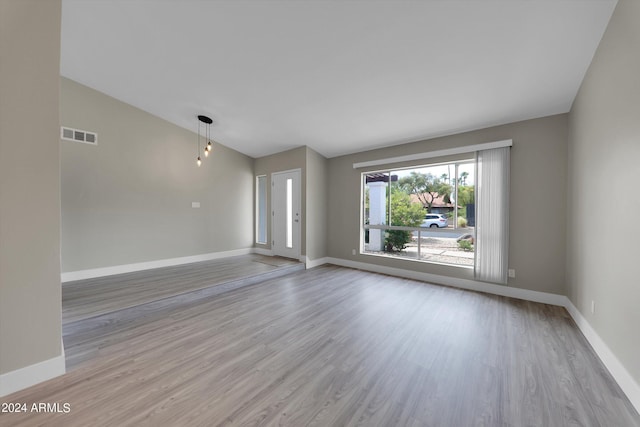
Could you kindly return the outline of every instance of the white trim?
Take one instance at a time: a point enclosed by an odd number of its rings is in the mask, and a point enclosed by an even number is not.
[[[66,282],[100,277],[126,273],[146,270],[165,267],[185,264],[235,256],[244,255],[254,253],[255,248],[246,248],[242,249],[196,255],[137,263],[84,270],[61,273],[61,282]]]
[[[603,363],[637,411],[640,412],[640,386],[629,373],[624,366],[592,327],[586,319],[566,296],[565,307],[583,334]]]
[[[2,397],[56,377],[65,374],[65,358],[64,347],[62,347],[62,352],[59,356],[34,364],[0,375],[0,397]]]
[[[263,174],[264,175],[255,175],[255,213],[254,211],[255,218],[255,244],[267,244],[268,240],[268,234],[266,229],[267,225],[268,212],[267,199],[268,188],[267,175]],[[257,239],[260,233],[259,224],[259,218],[260,214],[259,205],[260,198],[259,189],[259,179],[264,177],[265,203],[265,236],[266,240],[262,242]]]
[[[297,172],[302,172],[302,168],[293,168],[295,169],[291,169],[274,172],[271,173],[271,178],[273,178],[273,175],[279,174],[283,174]]]
[[[520,299],[536,302],[559,306],[564,306],[566,297],[562,295],[535,291],[524,289],[511,287],[483,282],[470,279],[457,278],[391,267],[382,266],[368,263],[354,261],[337,258],[328,257],[326,262],[337,265],[401,277],[460,288]]]
[[[476,152],[480,150],[484,150],[507,147],[511,147],[514,142],[510,139],[506,140],[471,145],[433,151],[413,154],[382,159],[355,163],[353,165],[354,169],[391,164],[395,163],[426,159],[451,155],[463,154]]]
[[[305,269],[309,269],[323,265],[329,263],[329,259],[328,257],[324,257],[312,260],[311,260],[306,256],[302,256],[303,260],[302,260],[305,264]]]

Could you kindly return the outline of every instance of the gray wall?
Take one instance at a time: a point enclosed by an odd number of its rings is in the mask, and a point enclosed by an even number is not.
[[[277,172],[295,169],[301,169],[301,255],[306,255],[306,226],[307,222],[306,207],[306,157],[307,147],[303,146],[287,151],[255,159],[254,164],[254,176],[267,175],[267,212],[271,212],[271,174]],[[271,249],[271,218],[268,214],[267,223],[267,244],[255,244],[255,248]]]
[[[448,266],[361,255],[351,255],[351,250],[359,248],[360,175],[365,169],[353,170],[353,163],[474,144],[509,139],[514,140],[511,155],[510,244],[510,267],[516,269],[516,279],[509,279],[509,286],[565,295],[565,248],[567,129],[567,115],[557,115],[549,117],[521,122],[450,136],[328,159],[328,178],[329,188],[328,213],[328,255],[333,257],[461,278],[473,278],[472,270]]]
[[[59,90],[59,69],[61,1],[4,1],[0,2],[0,135],[0,375],[5,373],[59,356],[61,352],[60,219]]]
[[[640,322],[640,289],[636,267],[640,254],[640,225],[638,221],[640,210],[640,199],[638,195],[640,146],[640,0],[620,0],[572,107],[569,118],[568,248],[568,297],[636,380],[640,384],[640,341],[638,333]],[[595,313],[591,313],[591,301],[595,301]]]
[[[254,176],[267,175],[267,212],[271,211],[271,173],[294,169],[301,169],[301,255],[306,255],[310,261],[327,256],[327,231],[326,227],[327,221],[327,159],[305,145],[291,150],[255,159],[254,166]],[[267,244],[254,244],[256,248],[271,249],[271,220],[267,219]]]
[[[328,202],[327,169],[328,163],[327,159],[318,153],[307,147],[306,158],[306,166],[307,170],[306,177],[306,191],[307,195],[306,212],[306,239],[307,243],[306,254],[309,260],[315,260],[327,256],[327,228]]]
[[[216,143],[212,154],[199,168],[195,164],[197,135],[138,109],[66,78],[61,78],[61,125],[69,127],[98,132],[98,146],[62,140],[62,271],[67,272],[253,247],[253,159]],[[190,204],[195,201],[201,203],[201,208],[193,209]],[[198,128],[194,114],[194,131]]]

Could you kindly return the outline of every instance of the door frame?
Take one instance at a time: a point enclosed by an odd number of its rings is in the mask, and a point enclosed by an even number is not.
[[[302,231],[302,172],[301,168],[295,168],[271,173],[271,196],[270,198],[272,215],[271,226],[271,251],[274,256],[292,257],[299,260],[302,255],[301,241]],[[299,222],[297,223],[298,233],[294,233],[293,246],[294,252],[293,254],[285,255],[276,253],[274,248],[275,234],[275,216],[274,203],[276,195],[275,192],[275,176],[278,175],[292,174],[297,173],[298,184],[297,187],[298,192],[297,205],[292,208],[299,213]],[[296,226],[294,222],[294,227]]]

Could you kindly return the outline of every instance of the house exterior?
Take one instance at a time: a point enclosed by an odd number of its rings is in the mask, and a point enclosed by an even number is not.
[[[445,201],[445,195],[440,195],[435,192],[435,197],[431,206],[431,211],[428,213],[445,214],[453,213],[454,207],[452,203]],[[432,196],[428,193],[423,193],[420,197],[415,194],[410,194],[411,202],[414,203],[418,203],[424,205],[424,203],[420,200],[429,200]],[[423,207],[427,210],[427,205]],[[460,208],[460,206],[457,207]]]

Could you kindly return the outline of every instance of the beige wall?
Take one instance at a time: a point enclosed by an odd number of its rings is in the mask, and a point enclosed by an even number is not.
[[[455,267],[363,255],[352,255],[351,250],[359,248],[360,176],[364,169],[354,170],[353,163],[461,146],[510,139],[514,140],[511,155],[510,244],[510,267],[516,269],[516,279],[509,279],[509,286],[565,295],[565,247],[567,131],[567,115],[558,115],[540,119],[531,120],[440,138],[333,158],[328,161],[329,198],[328,203],[328,255],[333,257],[461,278],[473,278],[472,270]]]
[[[65,78],[61,78],[61,124],[69,127],[98,132],[98,146],[62,140],[62,270],[66,272],[247,248],[253,246],[253,159],[216,143],[212,156],[204,160],[200,168],[196,167],[197,135],[138,109]],[[191,202],[200,202],[202,208],[192,209]],[[194,114],[194,131],[198,128]]]
[[[306,155],[307,147],[302,146],[287,151],[255,159],[254,164],[254,176],[266,175],[267,179],[267,212],[271,212],[271,175],[276,172],[298,169],[302,170],[301,171],[301,255],[306,255]],[[254,244],[256,248],[271,249],[271,217],[268,215],[267,224],[267,244]]]
[[[640,212],[640,199],[638,195],[640,146],[640,0],[620,0],[572,107],[569,119],[568,250],[568,295],[573,303],[636,380],[640,384],[640,341],[638,333],[640,322],[640,286],[635,268],[640,258],[640,225],[637,219]],[[595,312],[591,314],[591,301],[595,301]]]
[[[309,260],[316,260],[327,256],[327,219],[328,212],[327,208],[328,194],[327,178],[328,180],[327,169],[328,163],[327,159],[318,153],[307,147],[306,166],[306,191],[307,195],[306,212],[306,239],[307,243],[306,254]]]
[[[61,355],[60,221],[59,106],[59,68],[61,3],[57,1],[2,0],[0,4],[0,142],[0,375]]]
[[[326,228],[327,214],[327,159],[307,146],[302,146],[287,151],[255,159],[254,176],[267,175],[267,211],[271,212],[271,175],[276,172],[297,169],[301,169],[301,255],[307,256],[309,260],[315,260],[326,256],[327,250],[326,240],[327,236]],[[254,244],[256,248],[271,249],[271,220],[267,219],[267,244]]]

